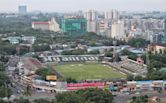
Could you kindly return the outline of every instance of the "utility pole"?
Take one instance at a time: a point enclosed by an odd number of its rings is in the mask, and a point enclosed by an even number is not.
[[[114,45],[113,50],[113,62],[116,62],[117,58],[116,49],[117,41],[115,40],[113,40],[113,47]]]

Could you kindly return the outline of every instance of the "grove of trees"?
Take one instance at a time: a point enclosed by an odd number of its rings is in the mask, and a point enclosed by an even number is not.
[[[0,65],[0,98],[6,97],[10,97],[11,93],[11,91],[8,86],[9,81],[8,78],[5,73],[5,68],[3,64],[1,62]]]
[[[100,89],[87,89],[83,90],[80,90],[72,92],[66,92],[58,94],[56,96],[57,103],[112,103],[113,99],[113,96],[109,91]]]
[[[42,79],[46,79],[46,76],[49,75],[55,75],[55,73],[52,69],[48,68],[41,68],[37,70],[36,73],[38,75],[42,77]]]
[[[147,46],[148,42],[144,39],[140,38],[131,38],[133,39],[129,39],[128,44],[133,47],[139,48]]]

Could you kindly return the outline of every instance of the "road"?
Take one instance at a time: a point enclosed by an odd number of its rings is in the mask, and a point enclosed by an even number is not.
[[[26,98],[23,94],[26,89],[26,87],[25,87],[20,84],[16,82],[11,82],[15,85],[13,86],[9,86],[14,96],[18,99],[23,96]],[[39,99],[39,98],[54,99],[55,97],[55,93],[50,93],[42,92],[32,91],[32,93],[30,97],[28,97],[32,100]]]
[[[161,99],[163,99],[165,99],[166,97],[166,91],[161,92],[161,93],[156,92],[152,91],[154,92],[142,92],[142,93],[138,95],[139,94],[134,94],[130,95],[124,94],[116,95],[118,96],[114,97],[114,99],[113,103],[129,103],[129,100],[132,99],[133,96],[148,95],[148,97],[158,96],[156,97],[160,98],[161,100],[162,101],[166,101]],[[166,103],[166,102],[165,102],[165,103]]]

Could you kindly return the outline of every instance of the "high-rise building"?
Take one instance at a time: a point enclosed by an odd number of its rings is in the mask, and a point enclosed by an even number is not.
[[[111,27],[111,37],[116,39],[120,39],[118,40],[123,39],[125,38],[124,26],[124,22],[122,21],[117,21],[119,22],[114,22]]]
[[[97,20],[98,16],[97,17],[97,12],[94,10],[90,10],[86,12],[85,11],[84,18],[86,18],[86,20],[90,21],[94,21]]]
[[[164,34],[162,39],[162,43],[166,43],[166,18],[165,16],[164,23]]]
[[[92,32],[97,33],[97,21],[87,21],[87,30],[88,32]]]
[[[98,28],[97,26],[98,30],[97,29],[98,33],[98,34],[106,37],[110,37],[110,31],[111,29],[109,25],[110,21],[108,20],[101,20],[99,21],[98,22]]]
[[[26,14],[27,12],[27,6],[25,5],[20,5],[18,8],[19,14]]]
[[[111,9],[110,11],[106,11],[105,14],[105,19],[109,19],[112,20],[113,18],[113,11]]]
[[[119,18],[119,12],[117,10],[113,10],[113,20],[118,20]]]
[[[97,12],[93,10],[90,10],[84,13],[84,17],[87,21],[87,31],[89,32],[93,32],[97,33],[97,18],[98,20]]]
[[[112,10],[105,12],[105,19],[112,20],[118,20],[119,18],[119,12],[116,10]]]
[[[86,33],[87,31],[87,23],[86,19],[79,17],[67,17],[63,19],[62,18],[61,26],[61,30],[63,33],[67,33],[73,35],[73,36],[76,35],[81,35]]]

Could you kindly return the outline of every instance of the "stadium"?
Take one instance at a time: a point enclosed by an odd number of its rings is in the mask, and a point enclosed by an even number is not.
[[[108,80],[117,79],[126,78],[126,75],[123,73],[105,64],[102,64],[103,56],[99,55],[64,55],[60,55],[56,56],[44,56],[42,57],[44,62],[48,64],[51,64],[52,66],[58,74],[59,74],[64,78],[72,78],[78,81],[87,80],[97,80],[101,79],[104,80]]]

